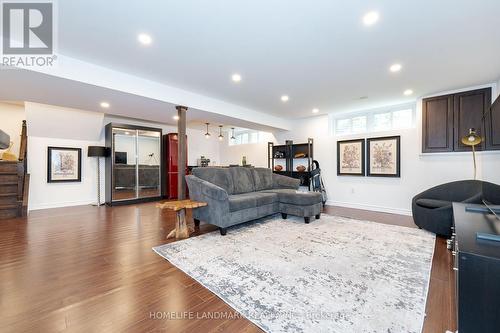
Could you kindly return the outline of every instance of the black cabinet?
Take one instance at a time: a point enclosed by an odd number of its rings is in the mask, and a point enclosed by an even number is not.
[[[487,150],[500,150],[500,95],[493,104],[491,108],[491,112],[488,112],[485,117],[485,135],[486,133],[485,148]]]
[[[462,144],[461,138],[467,134],[470,128],[474,128],[477,134],[487,139],[480,145],[476,146],[476,150],[481,150],[490,149],[488,146],[488,137],[495,133],[495,130],[488,130],[492,125],[491,120],[500,122],[498,119],[488,116],[491,103],[491,88],[487,88],[447,95],[428,98],[423,99],[422,106],[422,152],[427,153],[437,152],[470,151],[470,147]]]
[[[111,205],[125,204],[157,200],[161,198],[163,170],[162,163],[162,130],[160,129],[124,124],[110,123],[105,126],[105,142],[111,153],[106,159],[106,204]]]
[[[422,118],[423,128],[422,134],[423,142],[423,153],[436,152],[448,152],[453,151],[453,95],[447,95],[424,99],[422,104],[423,110]]]
[[[460,139],[468,134],[470,128],[474,128],[479,136],[484,137],[484,128],[483,117],[489,110],[491,103],[491,89],[489,88],[455,94],[453,97],[454,101],[454,151],[469,151],[471,150],[470,146],[465,146]],[[484,140],[481,145],[475,146],[476,150],[484,150]]]
[[[499,304],[500,294],[500,242],[478,239],[476,235],[478,232],[498,235],[500,228],[500,221],[493,214],[477,212],[477,210],[483,210],[486,206],[457,203],[453,203],[454,225],[453,239],[454,270],[456,274],[456,291],[458,331],[462,333],[498,333],[500,326],[500,308]]]

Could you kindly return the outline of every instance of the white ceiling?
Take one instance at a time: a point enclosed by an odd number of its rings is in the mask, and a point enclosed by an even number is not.
[[[500,75],[500,30],[499,25],[500,1],[496,0],[381,0],[377,1],[353,0],[280,1],[276,0],[232,1],[116,1],[87,0],[83,1],[59,1],[59,52],[67,56],[215,98],[241,106],[286,118],[298,118],[311,115],[311,109],[315,107],[322,113],[404,102],[419,96],[456,88],[494,82]],[[380,21],[370,28],[363,25],[362,16],[371,9],[380,12]],[[153,38],[153,44],[147,48],[137,43],[137,33],[148,32]],[[390,73],[387,67],[396,62],[403,64],[403,70],[396,74]],[[239,72],[244,79],[238,85],[231,82],[230,75]],[[403,96],[404,89],[413,89],[415,93],[411,98]],[[281,94],[288,94],[291,100],[285,104],[280,101]],[[360,100],[361,95],[369,98]]]
[[[12,70],[0,69],[0,101],[25,101],[46,104],[68,108],[106,113],[113,115],[152,121],[176,126],[177,122],[172,117],[177,114],[174,104],[120,91],[115,90],[36,72],[16,69]],[[277,128],[256,122],[251,122],[239,118],[193,108],[189,108],[187,114],[188,127],[194,129],[205,130],[205,122],[210,122],[212,130],[223,124],[226,131],[231,127],[248,128],[265,131],[275,131]],[[101,108],[98,102],[102,100],[111,101],[111,108],[107,110]],[[9,102],[11,103],[24,104],[19,102]]]

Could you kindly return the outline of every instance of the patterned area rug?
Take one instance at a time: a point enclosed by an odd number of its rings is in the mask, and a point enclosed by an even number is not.
[[[153,248],[157,253],[198,281],[243,315],[267,332],[371,332],[421,332],[423,321],[435,239],[434,235],[421,230],[327,215],[323,214],[320,220],[312,220],[309,225],[304,224],[303,219],[290,217],[286,220],[276,216],[238,227],[230,228],[227,235],[222,237],[218,231]]]

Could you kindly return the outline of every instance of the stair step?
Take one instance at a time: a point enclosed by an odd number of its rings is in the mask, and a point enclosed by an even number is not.
[[[1,205],[0,206],[0,210],[17,209],[18,207],[18,203],[13,204]]]
[[[0,206],[16,204],[19,200],[18,200],[17,196],[12,196],[10,197],[0,197]]]
[[[10,181],[8,182],[1,182],[1,185],[7,186],[8,185],[18,185],[18,182],[16,181],[14,182]]]
[[[6,197],[17,196],[17,192],[12,192],[8,193],[0,193],[0,197]]]
[[[16,173],[18,172],[18,163],[14,162],[9,162],[1,161],[0,164],[0,172],[4,172],[11,173],[9,172]]]
[[[12,171],[0,171],[0,175],[16,175],[19,173]]]

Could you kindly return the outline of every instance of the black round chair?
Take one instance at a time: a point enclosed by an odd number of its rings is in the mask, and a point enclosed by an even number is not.
[[[451,227],[453,223],[453,219],[452,202],[474,203],[481,204],[483,199],[493,204],[500,204],[500,186],[492,183],[475,180],[465,180],[452,182],[436,186],[421,193],[416,195],[412,201],[412,212],[414,221],[417,226],[421,228],[447,238],[451,238]]]

